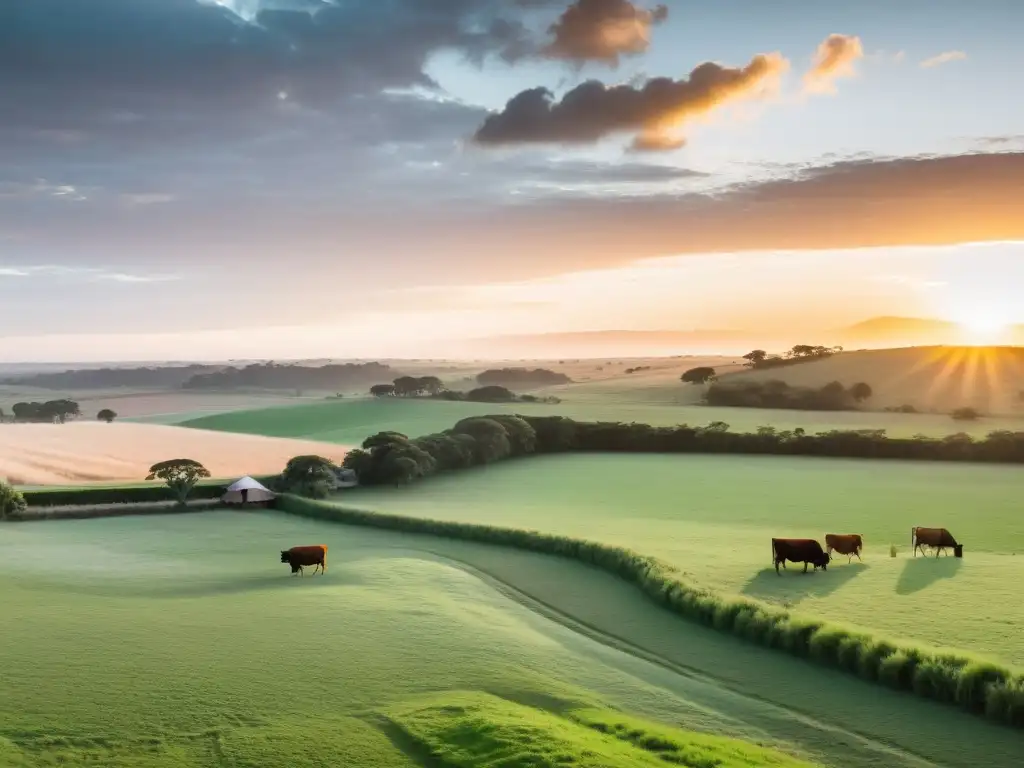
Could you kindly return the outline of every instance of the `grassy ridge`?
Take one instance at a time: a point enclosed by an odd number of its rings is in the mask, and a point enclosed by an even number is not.
[[[681,616],[755,643],[853,674],[864,679],[940,702],[949,703],[1003,724],[1024,729],[1024,677],[1019,671],[959,652],[939,652],[874,636],[869,631],[849,629],[744,598],[721,596],[709,590],[695,588],[681,579],[677,570],[657,559],[622,548],[574,538],[544,534],[535,531],[380,514],[345,508],[288,495],[279,498],[279,509],[310,518],[510,546],[579,560],[620,576],[640,588],[646,595]]]
[[[732,739],[683,731],[630,718],[605,710],[572,710],[561,716],[484,693],[448,693],[391,708],[386,715],[423,756],[423,764],[457,768],[503,768],[514,765],[553,766],[562,764],[588,768],[664,768],[666,763],[691,768],[753,768],[772,765],[781,768],[812,768],[809,764],[779,752]]]

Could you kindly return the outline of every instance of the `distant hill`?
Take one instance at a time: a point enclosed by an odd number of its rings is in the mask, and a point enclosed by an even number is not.
[[[474,354],[479,356],[528,359],[654,357],[664,357],[687,354],[742,354],[757,346],[788,348],[793,342],[788,339],[765,339],[763,334],[745,330],[696,330],[682,331],[660,330],[602,330],[593,331],[499,336],[477,340],[468,344]]]
[[[187,390],[238,389],[283,389],[337,391],[356,388],[362,389],[383,381],[391,381],[400,374],[390,367],[376,362],[340,364],[310,367],[298,365],[285,365],[271,362],[254,364],[239,368],[231,366],[216,371],[195,375],[182,384],[182,388]]]
[[[194,364],[183,366],[77,369],[54,372],[45,372],[5,379],[3,384],[27,386],[53,390],[79,390],[129,388],[150,389],[176,389],[195,376],[218,371],[222,366]]]
[[[812,342],[841,346],[850,349],[969,344],[962,328],[950,321],[925,318],[883,316],[836,328],[810,328],[797,332],[762,331],[753,329],[631,330],[610,330],[498,336],[477,340],[469,345],[473,354],[493,357],[541,359],[619,357],[648,357],[690,355],[741,355],[753,349],[786,350],[794,345]],[[1006,344],[1024,344],[1024,325],[1008,329]]]
[[[1024,402],[1020,399],[1024,386],[1024,347],[970,347],[932,346],[847,352],[822,360],[784,368],[730,373],[726,380],[780,380],[794,386],[820,387],[836,380],[848,387],[857,382],[865,382],[872,387],[874,394],[864,407],[877,410],[909,404],[920,410],[947,413],[956,408],[969,406],[986,413],[1024,413]]]

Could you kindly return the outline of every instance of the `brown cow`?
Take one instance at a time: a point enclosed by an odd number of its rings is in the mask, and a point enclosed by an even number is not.
[[[281,563],[289,563],[293,575],[297,573],[304,576],[303,566],[314,565],[321,569],[321,573],[326,573],[327,545],[315,545],[297,546],[281,551]]]
[[[955,557],[962,558],[963,552],[963,545],[959,544],[946,528],[937,528],[915,527],[912,531],[912,543],[915,557],[919,548],[925,546],[936,548],[936,558],[949,546],[953,549]]]
[[[852,556],[855,555],[861,560],[860,551],[863,546],[862,535],[858,534],[825,534],[826,551],[830,554],[834,551],[839,553],[848,555],[848,562],[852,561]]]
[[[785,561],[804,563],[803,573],[807,573],[807,565],[813,563],[815,570],[819,567],[826,571],[830,556],[822,548],[818,541],[811,539],[800,539],[772,538],[772,551],[775,568],[778,575],[780,563],[785,568]]]

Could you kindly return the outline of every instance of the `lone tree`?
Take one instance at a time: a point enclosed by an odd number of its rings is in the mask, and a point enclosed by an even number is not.
[[[172,459],[152,465],[146,480],[160,479],[164,481],[170,489],[181,506],[184,506],[190,493],[200,479],[211,477],[210,472],[199,462],[189,459]]]
[[[376,384],[371,386],[369,392],[373,397],[387,397],[395,395],[395,388],[394,384],[383,383],[381,384]]]
[[[767,359],[768,353],[764,350],[756,349],[741,357],[748,361],[748,367],[756,367]]]
[[[873,396],[873,390],[866,382],[858,382],[851,387],[849,391],[850,396],[857,402],[859,403],[869,399]]]
[[[702,366],[690,369],[683,373],[680,378],[682,382],[696,385],[699,384],[704,384],[712,380],[716,377],[716,372],[714,368],[706,366]]]
[[[322,498],[327,495],[336,477],[336,465],[330,459],[316,455],[299,455],[289,460],[279,479],[280,486],[284,491],[314,498]]]
[[[107,423],[112,423],[117,417],[117,413],[109,408],[104,408],[98,412],[97,419],[103,421]]]
[[[4,480],[0,478],[0,520],[17,516],[25,510],[27,505],[22,493]]]

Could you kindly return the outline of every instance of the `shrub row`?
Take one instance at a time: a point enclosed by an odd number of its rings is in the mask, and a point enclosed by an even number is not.
[[[19,522],[55,520],[87,519],[126,516],[161,515],[203,512],[223,506],[219,499],[208,499],[195,503],[190,502],[188,506],[182,507],[171,501],[153,506],[141,506],[139,502],[127,503],[118,503],[85,507],[56,507],[52,506],[30,507],[5,519],[11,522]]]
[[[169,488],[163,483],[155,483],[151,485],[122,487],[107,487],[103,486],[91,487],[23,490],[22,494],[29,507],[76,506],[85,506],[142,503],[170,501],[174,498]],[[190,500],[216,499],[223,495],[227,482],[212,482],[197,484],[188,496]],[[268,478],[255,478],[266,485]]]
[[[939,651],[884,639],[865,631],[846,628],[788,612],[782,608],[739,597],[727,597],[687,584],[672,566],[622,547],[532,531],[382,514],[346,508],[290,495],[279,496],[276,508],[295,515],[322,520],[506,546],[569,558],[599,567],[639,587],[647,596],[679,616],[754,643],[846,672],[868,681],[940,702],[954,704],[967,711],[1013,727],[1024,728],[1024,676],[1018,671],[956,651]]]
[[[772,427],[760,427],[756,432],[738,433],[729,431],[729,424],[714,422],[702,428],[685,425],[661,427],[635,423],[603,422],[578,422],[562,416],[539,416],[505,414],[465,418],[441,433],[412,438],[398,432],[382,432],[368,437],[359,449],[349,452],[343,464],[357,473],[363,485],[406,483],[440,472],[487,464],[516,456],[574,451],[611,452],[745,454],[1008,463],[1024,463],[1024,432],[996,431],[979,440],[961,432],[940,439],[920,435],[913,438],[891,438],[882,430],[834,430],[811,435],[800,429],[779,431]]]

